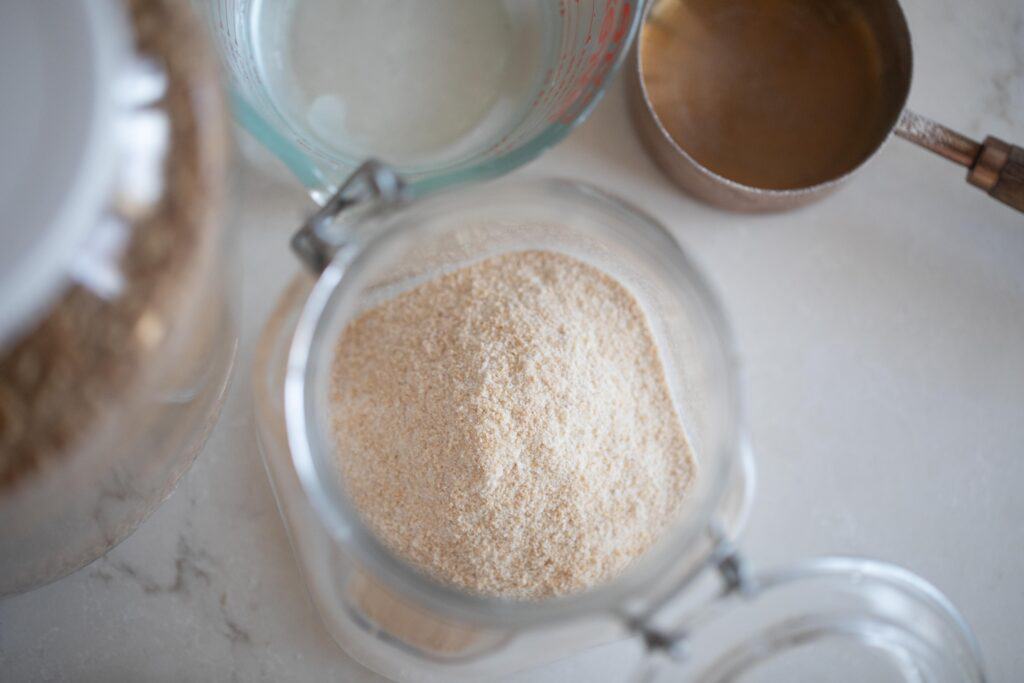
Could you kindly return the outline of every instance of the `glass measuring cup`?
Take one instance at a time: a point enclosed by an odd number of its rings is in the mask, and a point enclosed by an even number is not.
[[[808,672],[807,647],[831,664],[840,656],[858,679],[865,661],[889,680],[980,681],[983,677],[973,636],[947,600],[924,581],[900,569],[860,559],[819,559],[771,572],[752,571],[732,543],[742,525],[753,490],[738,368],[727,322],[712,292],[677,243],[652,219],[592,187],[552,180],[472,186],[407,202],[399,178],[385,168],[369,163],[303,228],[294,244],[316,277],[301,276],[285,294],[264,333],[255,362],[254,384],[261,448],[298,560],[324,623],[337,642],[364,665],[398,680],[477,680],[552,661],[604,642],[634,637],[647,652],[645,675],[667,666],[676,680],[736,680],[770,671],[790,679]],[[328,385],[335,341],[349,320],[367,305],[451,269],[498,254],[527,249],[558,251],[588,261],[626,285],[645,308],[664,361],[668,383],[698,460],[699,475],[677,521],[656,546],[614,580],[580,594],[538,602],[521,602],[470,595],[431,579],[391,553],[364,525],[346,494],[334,463],[339,448],[330,429]],[[700,592],[701,581],[718,581],[713,594]]]
[[[383,158],[403,174],[410,183],[424,190],[499,175],[524,163],[563,138],[595,105],[639,25],[642,2],[631,0],[447,0],[426,5],[367,2],[363,0],[274,0],[193,0],[205,16],[226,67],[236,117],[243,127],[286,164],[320,202],[367,157]],[[447,129],[428,140],[413,137],[426,123]],[[409,144],[399,145],[394,138],[404,138]]]

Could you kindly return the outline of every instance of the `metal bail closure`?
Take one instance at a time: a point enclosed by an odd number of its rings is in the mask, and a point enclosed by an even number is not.
[[[291,239],[291,247],[309,269],[318,274],[323,271],[340,248],[348,242],[348,235],[332,228],[340,213],[351,206],[372,202],[387,204],[400,202],[405,196],[405,183],[395,171],[381,162],[372,159],[365,162],[353,172],[327,202],[308,219]]]
[[[630,629],[641,636],[648,655],[659,655],[666,661],[662,662],[657,661],[647,662],[636,677],[637,681],[653,680],[663,665],[670,662],[683,663],[689,659],[688,628],[661,629],[652,627],[649,621],[660,610],[656,609],[643,617],[629,621]],[[710,530],[710,535],[715,541],[716,546],[708,565],[717,573],[722,585],[718,598],[733,594],[748,595],[752,592],[753,586],[745,561],[735,546],[724,537],[715,524]]]

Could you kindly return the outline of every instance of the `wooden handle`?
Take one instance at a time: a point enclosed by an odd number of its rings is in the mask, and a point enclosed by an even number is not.
[[[1024,213],[1024,149],[989,135],[984,142],[975,162],[968,175],[969,182],[985,191],[994,198]]]

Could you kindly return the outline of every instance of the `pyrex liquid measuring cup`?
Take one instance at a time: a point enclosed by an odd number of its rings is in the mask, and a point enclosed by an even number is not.
[[[429,3],[361,0],[193,0],[206,17],[227,70],[237,121],[288,166],[320,202],[367,157],[381,158],[397,168],[412,185],[422,190],[499,175],[524,163],[561,139],[595,104],[631,41],[639,22],[642,3],[635,0],[435,0]]]
[[[483,680],[579,653],[595,645],[631,638],[647,681],[664,672],[668,680],[812,680],[827,672],[829,680],[982,681],[983,677],[974,638],[953,607],[931,585],[901,569],[862,559],[824,558],[766,572],[752,569],[732,544],[745,518],[753,487],[738,368],[727,321],[706,282],[668,232],[649,217],[594,188],[565,181],[500,182],[448,190],[409,201],[399,176],[372,162],[363,167],[299,233],[294,243],[313,276],[302,275],[283,296],[263,335],[253,370],[261,451],[313,601],[332,636],[350,655],[375,671],[401,681]],[[390,551],[364,523],[347,494],[335,461],[346,452],[331,428],[330,369],[338,336],[361,310],[427,280],[482,259],[520,250],[548,250],[582,259],[619,280],[634,294],[647,314],[666,369],[666,379],[697,459],[698,475],[676,521],[651,550],[610,581],[579,594],[533,602],[477,596],[431,578]],[[710,594],[697,589],[707,583],[718,584]]]

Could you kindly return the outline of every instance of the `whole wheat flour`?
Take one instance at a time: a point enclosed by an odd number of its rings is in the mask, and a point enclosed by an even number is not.
[[[333,414],[342,480],[365,521],[395,553],[436,577],[476,593],[534,599],[578,591],[609,579],[652,545],[677,511],[696,472],[693,456],[668,390],[664,371],[646,316],[633,296],[616,280],[579,260],[551,252],[533,251],[504,254],[440,277],[367,310],[350,323],[339,339],[332,377]]]

